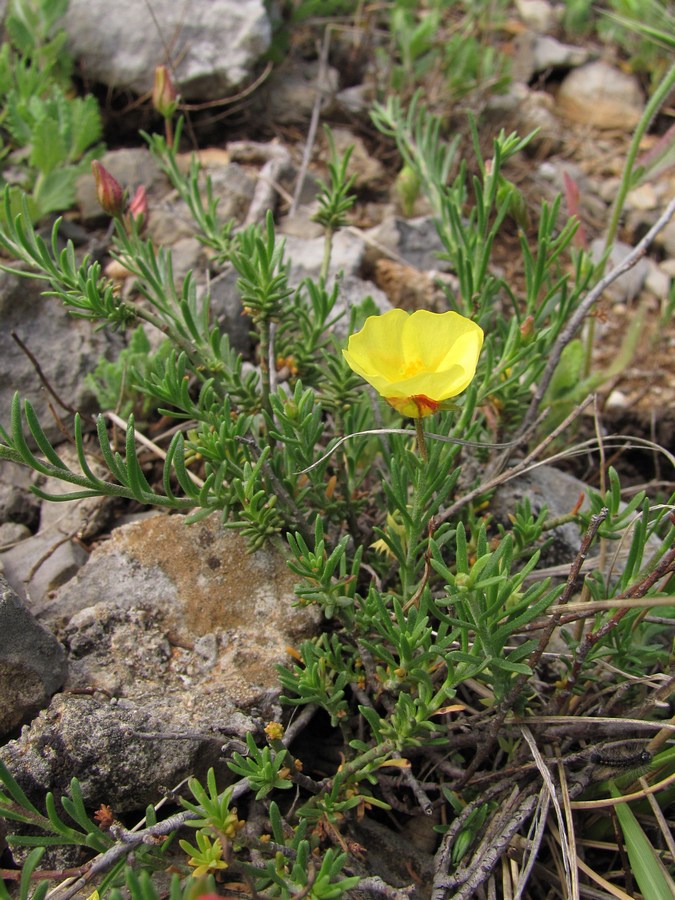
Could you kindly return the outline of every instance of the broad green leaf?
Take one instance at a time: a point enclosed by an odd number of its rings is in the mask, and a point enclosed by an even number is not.
[[[58,212],[68,209],[73,205],[75,197],[75,183],[79,171],[72,166],[51,171],[46,177],[39,179],[33,194],[33,199],[35,203],[37,217],[41,218],[51,212]]]
[[[91,94],[83,99],[77,98],[70,103],[70,113],[72,128],[68,150],[68,158],[72,161],[77,161],[90,146],[100,139],[102,132],[102,123],[97,101]]]
[[[67,153],[63,139],[55,123],[46,117],[36,122],[32,130],[31,143],[30,164],[44,175],[48,175],[58,166],[65,162]]]

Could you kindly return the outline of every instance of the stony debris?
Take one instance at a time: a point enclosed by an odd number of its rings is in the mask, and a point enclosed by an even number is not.
[[[605,293],[614,303],[630,302],[636,298],[642,289],[649,270],[649,265],[646,259],[642,258],[637,264],[612,283]],[[615,268],[632,252],[632,247],[621,241],[615,241],[610,254],[607,265],[608,270]],[[591,243],[591,256],[596,261],[600,260],[605,250],[605,242],[599,239]]]
[[[49,698],[64,685],[67,670],[66,655],[62,646],[45,628],[38,623],[5,579],[0,575],[0,676],[0,736],[6,736],[23,723],[29,720],[49,702]]]
[[[0,543],[0,564],[8,581],[19,596],[31,602],[40,603],[43,598],[74,577],[88,557],[82,541],[98,535],[109,523],[113,503],[112,498],[96,497],[60,503],[35,499],[39,506],[39,527],[37,532],[16,543],[7,541],[7,548]],[[56,479],[48,479],[41,476],[34,478],[42,490],[55,497],[65,496],[73,491],[73,486]],[[64,444],[59,447],[60,458],[71,470],[80,471],[74,446]],[[106,471],[92,454],[88,464],[102,478]]]
[[[572,475],[549,465],[541,465],[500,486],[495,493],[490,503],[490,510],[496,522],[507,523],[517,504],[527,499],[531,506],[532,514],[536,518],[545,506],[547,510],[546,520],[555,520],[568,515],[578,505],[581,510],[587,511],[589,507],[588,495],[589,485]],[[562,579],[567,576],[571,562],[578,552],[582,537],[579,527],[573,522],[558,525],[543,536],[552,539],[549,546],[543,550],[541,563],[537,570],[541,574],[542,566],[553,567]],[[616,548],[606,562],[615,574],[619,575],[630,548],[626,546]],[[588,567],[598,566],[601,558],[594,555],[585,562]],[[650,539],[647,546],[652,552],[659,547],[658,539]]]
[[[505,483],[498,488],[490,502],[490,509],[496,521],[506,523],[509,517],[514,511],[516,504],[526,500],[530,502],[533,515],[535,519],[544,507],[548,509],[547,518],[554,519],[568,515],[586,492],[587,485],[575,477],[550,466],[538,466],[525,474]],[[578,550],[581,537],[578,526],[574,523],[566,523],[555,528],[553,532],[554,541],[544,554],[543,565],[569,564]]]

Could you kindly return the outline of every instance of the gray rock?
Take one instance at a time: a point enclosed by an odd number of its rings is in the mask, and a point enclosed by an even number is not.
[[[556,13],[552,5],[546,0],[516,0],[516,6],[519,16],[527,26],[540,33],[544,33],[553,29],[556,24]]]
[[[257,704],[261,693],[276,686],[275,666],[284,660],[287,645],[311,632],[319,616],[315,610],[293,608],[293,582],[282,557],[269,549],[247,554],[244,539],[221,525],[217,515],[189,527],[180,516],[159,515],[112,531],[112,539],[96,548],[77,576],[43,604],[38,615],[62,636],[73,657],[70,683],[104,689],[115,695],[134,699],[154,690],[182,689],[190,682],[195,688],[227,690],[238,705]],[[195,641],[214,633],[219,649],[217,664],[205,669],[204,656],[195,650]]]
[[[41,501],[29,489],[36,480],[35,472],[27,467],[2,459],[0,463],[0,523],[18,523],[35,530],[39,521]]]
[[[648,270],[645,282],[645,287],[656,297],[660,300],[665,301],[668,296],[671,289],[672,279],[668,272],[651,260],[648,260]]]
[[[54,637],[36,621],[4,578],[0,576],[0,674],[0,736],[4,736],[33,716],[48,703],[50,697],[64,685],[67,667],[64,649]]]
[[[535,519],[543,508],[547,508],[547,521],[568,515],[583,497],[582,510],[588,510],[589,504],[587,497],[588,485],[570,474],[547,465],[542,465],[500,486],[495,493],[491,502],[491,511],[496,522],[508,526],[516,504],[528,498]],[[558,574],[563,578],[567,576],[569,568],[579,549],[582,537],[579,528],[573,521],[556,527],[543,536],[553,538],[551,545],[543,551],[540,566],[559,568]],[[616,546],[608,556],[606,561],[615,577],[619,576],[630,547],[630,541],[624,546]],[[597,550],[593,548],[583,570],[599,565],[600,559],[596,557]],[[650,538],[648,545],[651,553],[659,547],[658,540]]]
[[[185,276],[191,271],[197,280],[205,276],[196,270],[205,262],[205,255],[204,246],[194,237],[185,237],[178,240],[170,246],[172,265],[174,277],[174,281],[180,293]]]
[[[191,774],[203,778],[209,767],[224,768],[221,749],[231,735],[241,737],[249,731],[260,731],[260,723],[237,710],[221,692],[196,695],[188,700],[184,694],[168,690],[140,703],[97,696],[61,694],[54,697],[50,706],[22,731],[20,738],[0,748],[0,758],[39,809],[43,807],[45,792],[52,791],[59,795],[69,792],[71,778],[78,777],[85,804],[94,809],[104,801],[118,814],[142,809],[149,803],[155,803],[165,792]]]
[[[118,0],[113,6],[106,0],[70,0],[69,9],[63,24],[69,36],[69,49],[78,58],[87,78],[99,81],[111,87],[130,89],[142,95],[153,88],[155,66],[166,61],[167,46],[171,48],[177,85],[184,99],[216,99],[226,94],[249,77],[254,65],[268,49],[271,41],[271,25],[262,0],[193,0],[188,4],[167,0],[153,0],[152,5],[132,0]]]
[[[616,303],[632,301],[641,291],[649,270],[649,263],[645,258],[641,258],[635,265],[616,280],[608,287],[606,293]],[[619,265],[632,251],[633,247],[621,241],[616,241],[612,247],[606,269],[607,272]],[[590,250],[592,258],[597,261],[601,258],[606,245],[602,239],[596,239],[591,244]]]
[[[0,276],[0,424],[8,428],[12,394],[17,390],[32,403],[44,430],[50,440],[63,441],[62,431],[55,422],[49,407],[55,402],[42,385],[32,363],[11,336],[15,331],[38,361],[49,384],[68,404],[84,413],[92,411],[95,405],[94,397],[85,384],[84,375],[94,369],[99,359],[120,346],[119,336],[96,330],[87,321],[70,316],[58,298],[40,296],[45,284],[3,272]],[[69,416],[60,408],[59,413],[67,421]]]
[[[367,299],[374,303],[379,313],[387,312],[393,308],[386,294],[371,282],[352,276],[346,276],[340,282],[340,290],[333,314],[344,313],[341,317],[332,327],[332,332],[340,339],[346,339],[349,334],[350,312],[353,307],[357,307]]]
[[[380,258],[387,251],[397,259],[423,271],[433,270],[444,271],[450,268],[449,264],[439,259],[439,254],[444,250],[432,216],[427,216],[411,219],[388,216],[377,226],[367,231],[369,242],[368,257]]]
[[[305,62],[293,62],[289,61],[277,69],[273,77],[269,79],[266,92],[262,93],[259,102],[264,105],[266,115],[282,125],[305,124],[311,116],[318,93],[323,104],[330,102],[336,93],[339,82],[338,72],[331,66],[326,67],[322,78],[320,79],[320,66],[317,61]]]
[[[534,518],[547,506],[547,519],[554,519],[569,514],[577,502],[581,494],[585,494],[588,486],[575,477],[550,466],[539,466],[531,471],[500,486],[495,493],[491,502],[491,511],[496,521],[507,525],[516,505],[527,498],[530,502]],[[544,553],[542,561],[544,565],[569,564],[578,550],[581,537],[578,526],[572,522],[557,527],[554,532],[554,542]]]
[[[249,357],[253,348],[252,333],[252,324],[250,318],[244,314],[240,292],[237,287],[238,273],[231,267],[210,280],[208,287],[210,294],[210,308],[212,320],[219,328],[221,332],[229,336],[230,346],[239,352],[245,357]],[[206,289],[198,289],[198,293],[203,293]]]
[[[528,150],[549,153],[560,150],[563,143],[559,119],[554,114],[554,101],[550,94],[544,91],[536,91],[528,88],[526,84],[513,82],[505,94],[497,94],[489,99],[486,111],[494,117],[501,126],[503,122],[508,131],[516,131],[522,135],[526,135],[538,128],[538,133],[531,139]]]
[[[0,554],[0,559],[6,578],[18,595],[28,601],[32,611],[41,608],[49,594],[74,577],[87,559],[87,554],[83,547],[69,538],[65,538],[60,531],[51,529],[32,536],[16,544]]]
[[[218,215],[224,222],[231,219],[240,222],[244,219],[254,194],[255,188],[255,182],[241,165],[233,162],[227,165],[217,168],[209,169],[214,197],[218,200]]]
[[[370,154],[362,138],[346,128],[336,127],[331,130],[337,154],[342,158],[351,147],[351,153],[347,170],[348,176],[355,176],[354,190],[380,191],[385,185],[387,174],[385,167],[381,161]],[[323,140],[322,159],[329,159],[328,141]]]
[[[0,552],[1,552],[25,539],[29,538],[31,534],[27,526],[17,522],[9,521],[0,525]],[[1,557],[0,559],[0,572],[4,572]]]
[[[671,220],[660,233],[656,239],[656,243],[663,247],[668,258],[672,261],[675,257],[675,219],[671,219]]]

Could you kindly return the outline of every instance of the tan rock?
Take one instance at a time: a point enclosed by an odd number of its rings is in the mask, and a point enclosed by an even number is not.
[[[600,129],[619,129],[629,131],[633,129],[639,120],[644,108],[644,97],[635,77],[603,62],[599,61],[590,63],[570,72],[563,81],[559,90],[557,100],[558,111],[567,118],[577,123],[591,125]]]

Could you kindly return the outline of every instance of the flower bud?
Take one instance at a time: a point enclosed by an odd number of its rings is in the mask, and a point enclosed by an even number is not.
[[[147,193],[144,185],[140,185],[135,192],[129,204],[127,212],[131,219],[142,220],[147,216],[148,210],[148,204]]]
[[[178,94],[170,72],[167,66],[161,65],[155,68],[155,77],[152,98],[152,102],[154,107],[161,116],[166,119],[170,119],[173,115],[178,105]]]
[[[280,723],[271,721],[265,726],[264,731],[269,741],[273,741],[282,740],[284,733],[284,728]]]
[[[528,315],[523,321],[520,326],[520,333],[523,344],[527,345],[531,342],[534,336],[535,321],[533,315]]]
[[[95,159],[92,163],[92,170],[95,182],[97,199],[102,209],[109,215],[115,218],[121,216],[124,210],[124,192],[120,184],[102,164]]]

